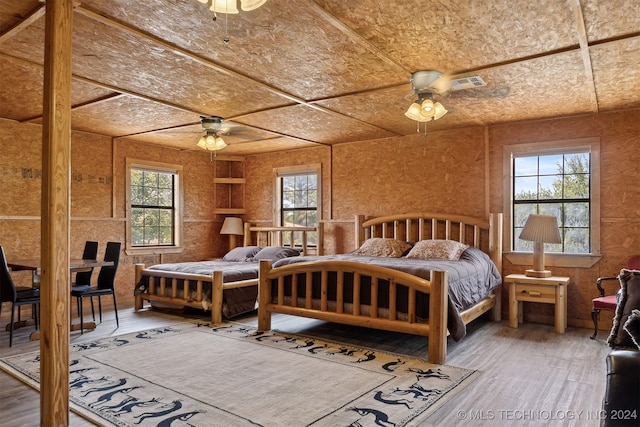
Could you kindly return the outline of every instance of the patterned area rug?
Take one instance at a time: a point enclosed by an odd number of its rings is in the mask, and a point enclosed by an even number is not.
[[[178,325],[71,345],[70,354],[70,405],[72,410],[100,425],[133,426],[380,426],[416,426],[440,405],[451,398],[477,375],[475,371],[443,365],[434,365],[422,360],[296,335],[278,332],[259,333],[243,325],[228,323],[216,327],[186,323]],[[0,359],[0,367],[37,389],[39,385],[39,351]]]

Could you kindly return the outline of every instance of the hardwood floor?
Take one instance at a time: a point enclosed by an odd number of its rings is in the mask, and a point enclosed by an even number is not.
[[[517,329],[509,328],[507,319],[497,323],[480,318],[469,326],[467,335],[459,344],[449,339],[448,364],[477,370],[482,373],[474,382],[434,412],[423,425],[524,426],[560,425],[567,426],[599,426],[598,416],[605,387],[605,358],[609,351],[605,341],[607,333],[602,331],[598,340],[589,340],[590,330],[569,327],[565,334],[555,334],[552,325],[525,323]],[[416,357],[426,357],[427,351],[426,339],[422,337],[339,325],[282,315],[273,316],[273,329],[294,333],[298,333]],[[74,343],[182,322],[186,317],[161,312],[151,309],[134,312],[133,301],[119,302],[120,327],[116,329],[114,313],[109,306],[103,314],[103,322],[93,331],[84,333],[72,332],[70,342]],[[39,393],[0,370],[0,396],[3,426],[35,426],[39,424]],[[30,342],[28,337],[33,327],[16,329],[13,347],[8,348],[9,332],[5,331],[9,309],[5,303],[0,323],[0,357],[32,351],[39,349],[39,341]],[[70,426],[92,425],[77,415],[70,413]],[[250,326],[257,326],[257,316],[251,315],[234,320]],[[186,316],[190,319],[209,320],[207,315],[197,313]],[[84,317],[90,319],[90,311]]]

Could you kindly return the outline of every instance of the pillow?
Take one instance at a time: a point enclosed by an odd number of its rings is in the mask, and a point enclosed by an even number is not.
[[[631,336],[623,327],[626,323],[632,312],[632,310],[640,308],[640,271],[634,270],[622,269],[618,277],[621,285],[620,297],[616,309],[613,321],[613,327],[607,341],[610,347],[627,347],[636,348]]]
[[[226,254],[224,256],[222,260],[232,262],[243,262],[248,260],[258,253],[262,248],[259,246],[248,246],[244,247],[237,247],[231,250]]]
[[[640,310],[634,309],[626,322],[623,327],[623,328],[630,336],[632,340],[638,349],[640,349]]]
[[[393,257],[398,258],[402,256],[407,250],[411,248],[411,244],[406,242],[391,238],[369,238],[357,249],[350,254],[354,255],[384,257]]]
[[[252,257],[252,261],[258,261],[262,259],[269,259],[274,261],[276,260],[300,255],[300,250],[292,248],[284,247],[266,247],[262,249]]]
[[[458,260],[462,254],[469,246],[459,242],[451,240],[421,240],[415,244],[411,250],[406,256],[406,258],[411,258],[429,260]]]

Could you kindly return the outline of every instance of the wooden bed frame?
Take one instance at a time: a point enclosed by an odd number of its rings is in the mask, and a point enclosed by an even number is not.
[[[212,271],[211,275],[201,275],[167,271],[146,269],[144,264],[135,264],[135,286],[139,283],[143,276],[149,276],[149,282],[146,291],[135,295],[134,310],[142,309],[145,301],[157,301],[173,305],[203,309],[203,300],[211,288],[211,317],[212,323],[217,324],[222,322],[222,295],[224,289],[258,286],[258,279],[245,280],[227,283],[223,283],[223,271]],[[322,227],[260,227],[245,223],[244,232],[243,246],[281,246],[302,247],[302,256],[310,252],[307,243],[309,233],[318,231],[318,244],[313,252],[317,254],[322,254]],[[195,297],[192,297],[191,287],[195,282]],[[302,245],[293,245],[297,237]],[[171,296],[166,296],[168,288]],[[179,296],[181,289],[183,296]]]
[[[319,319],[332,322],[419,335],[428,336],[428,359],[433,363],[443,364],[446,359],[447,333],[448,274],[443,271],[432,271],[430,281],[400,271],[363,263],[333,260],[297,263],[276,268],[271,268],[272,262],[264,259],[260,264],[259,281],[258,330],[263,331],[271,330],[271,313],[278,313]],[[356,248],[369,237],[389,237],[407,241],[417,241],[427,239],[446,239],[459,241],[482,250],[488,254],[501,273],[502,269],[502,214],[491,214],[488,219],[427,213],[413,213],[380,217],[365,221],[362,216],[356,216]],[[467,324],[485,312],[492,311],[492,318],[498,321],[501,317],[501,294],[499,286],[491,296],[479,302],[462,313],[462,320]],[[353,306],[349,313],[344,308],[344,273],[353,273],[354,284],[360,284],[363,277],[370,278],[371,303],[369,309],[360,306],[360,286],[353,286]],[[418,322],[414,303],[417,291],[429,294],[429,320]],[[297,290],[287,300],[284,296],[285,281],[294,284],[305,283],[307,297],[303,306],[298,305]],[[389,297],[387,314],[379,316],[378,281],[389,281]],[[409,288],[407,304],[409,311],[404,317],[395,312],[398,285]],[[312,273],[321,274],[321,292],[320,307],[314,307],[311,295]],[[327,301],[328,278],[331,274],[337,277],[337,301]],[[272,283],[277,283],[278,294],[277,301],[272,299]]]

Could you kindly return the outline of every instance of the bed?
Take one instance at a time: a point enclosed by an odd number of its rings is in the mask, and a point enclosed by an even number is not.
[[[152,306],[177,309],[189,307],[211,311],[211,320],[214,324],[221,323],[223,318],[229,318],[255,310],[257,297],[259,260],[267,258],[273,260],[288,256],[306,255],[311,252],[322,254],[322,227],[267,227],[253,226],[247,223],[244,227],[243,246],[231,250],[221,259],[189,262],[157,264],[147,267],[143,264],[135,264],[135,310],[143,309],[145,301],[149,301]],[[318,233],[318,244],[311,248],[308,244],[308,236],[314,232]]]
[[[466,334],[466,324],[488,311],[496,321],[501,318],[502,214],[492,214],[487,218],[426,213],[409,213],[366,219],[357,215],[355,222],[356,250],[349,254],[291,258],[274,262],[268,260],[260,261],[259,281],[258,330],[265,331],[271,329],[271,314],[278,313],[319,319],[332,322],[419,335],[428,336],[428,359],[434,363],[444,363],[446,359],[447,336],[449,332],[456,341]],[[489,271],[475,273],[471,265],[478,261]]]

